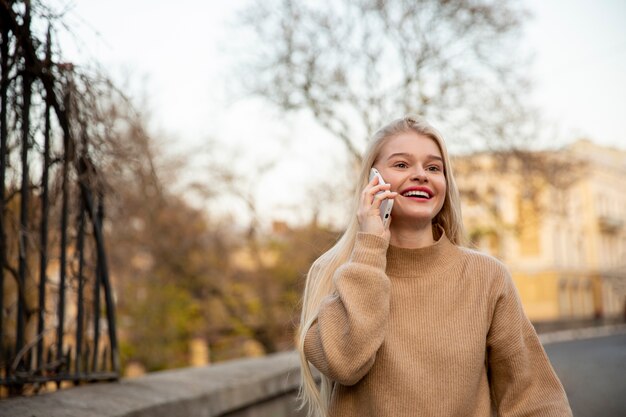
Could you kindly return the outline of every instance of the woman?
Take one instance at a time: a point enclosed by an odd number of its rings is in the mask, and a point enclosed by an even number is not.
[[[503,264],[493,258],[462,247],[463,233],[459,196],[444,142],[439,133],[426,123],[409,116],[391,123],[376,133],[364,158],[355,205],[355,215],[339,241],[312,265],[307,277],[298,342],[302,369],[301,396],[311,415],[336,417],[465,416],[547,416],[572,416],[563,388],[552,368],[531,324],[525,316],[509,273]],[[385,228],[379,214],[379,207],[384,199],[394,200],[390,225]],[[376,178],[368,182],[371,167],[377,169],[388,184],[379,184]],[[321,388],[317,388],[309,364],[321,372]]]

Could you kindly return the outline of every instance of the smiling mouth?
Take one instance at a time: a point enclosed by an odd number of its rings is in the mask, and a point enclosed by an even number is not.
[[[431,198],[429,194],[427,192],[423,191],[409,191],[401,195],[407,197],[420,199],[424,199],[426,200]]]

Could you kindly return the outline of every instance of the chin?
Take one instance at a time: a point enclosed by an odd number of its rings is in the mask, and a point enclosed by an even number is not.
[[[394,220],[398,223],[408,223],[412,224],[419,223],[426,223],[430,224],[435,216],[431,213],[401,213],[403,214],[392,215],[392,225]]]

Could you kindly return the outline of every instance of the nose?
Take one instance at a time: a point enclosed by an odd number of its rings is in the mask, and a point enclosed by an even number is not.
[[[411,177],[411,179],[416,181],[423,182],[427,182],[428,180],[427,174],[426,170],[421,167],[422,166],[417,166]]]

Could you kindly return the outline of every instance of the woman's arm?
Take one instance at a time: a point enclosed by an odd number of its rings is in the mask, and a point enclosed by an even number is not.
[[[499,417],[520,416],[571,417],[572,413],[563,387],[555,373],[532,325],[525,315],[516,289],[508,272],[505,270],[503,280],[496,292],[496,303],[487,340],[488,367],[491,389]]]
[[[369,371],[374,362],[375,356],[384,339],[389,311],[390,282],[385,273],[387,240],[374,234],[358,233],[350,260],[335,271],[334,279],[336,293],[326,298],[321,305],[318,317],[307,333],[304,346],[305,356],[317,369],[331,379],[345,385],[354,385]]]

